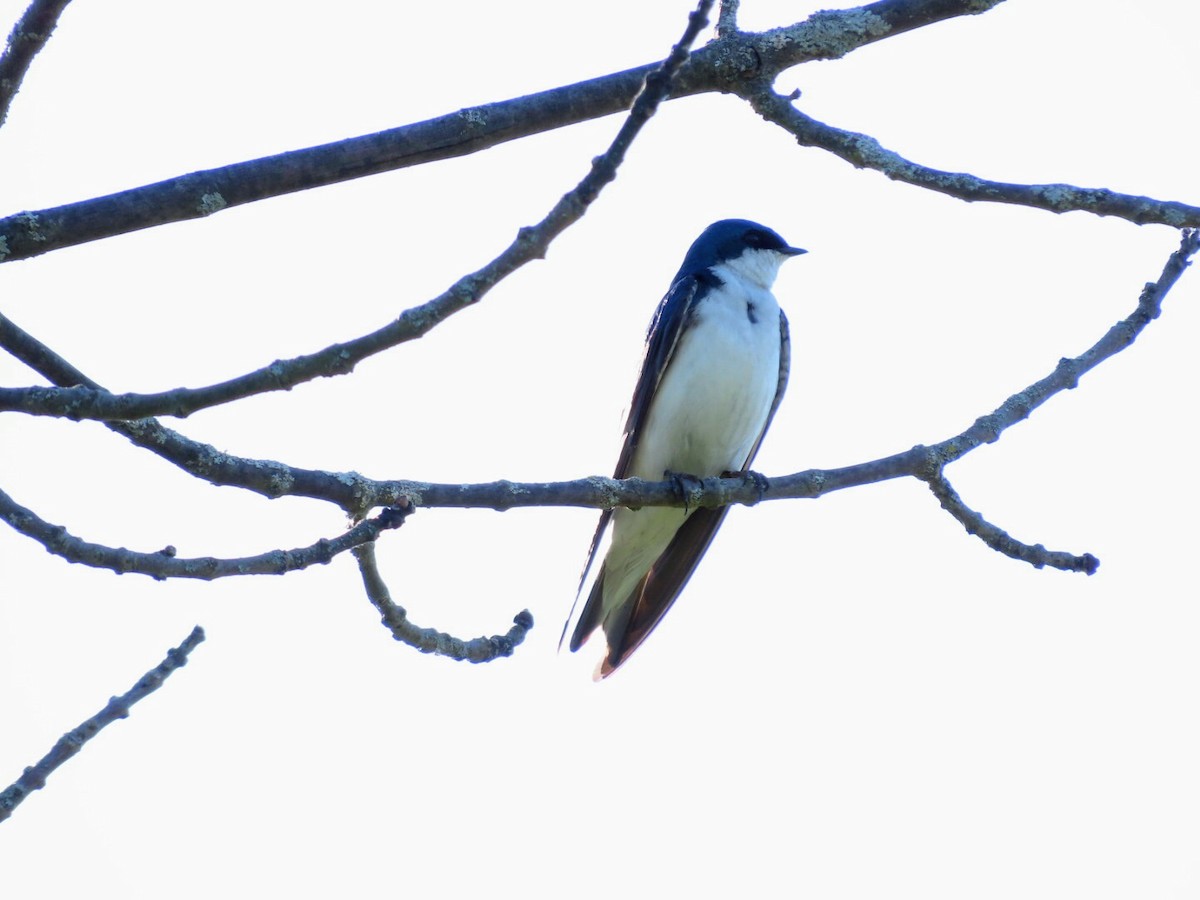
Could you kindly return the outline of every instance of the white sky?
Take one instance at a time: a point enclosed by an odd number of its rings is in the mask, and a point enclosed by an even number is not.
[[[970,539],[912,480],[733,512],[681,601],[626,669],[602,686],[590,682],[592,661],[554,652],[596,516],[588,510],[422,511],[378,547],[383,574],[414,620],[468,637],[501,632],[527,606],[538,624],[514,658],[476,667],[423,656],[392,641],[363,595],[352,558],[286,577],[166,584],[69,565],[0,528],[0,787],[202,623],[210,635],[186,668],[60,770],[0,828],[5,897],[418,896],[799,896],[823,898],[1184,898],[1200,894],[1200,612],[1194,572],[1198,486],[1194,441],[1200,273],[1188,273],[1138,344],[947,473],[966,501],[1021,540],[1101,557],[1096,577],[1031,569]],[[790,391],[755,466],[768,475],[860,462],[954,434],[1125,317],[1179,240],[1170,229],[952,200],[893,183],[796,144],[732,98],[713,96],[666,104],[590,214],[534,263],[422,341],[365,362],[354,374],[167,423],[233,453],[373,476],[438,480],[561,479],[610,472],[646,323],[691,239],[717,217],[753,217],[809,250],[776,284],[796,343]],[[252,157],[390,127],[659,59],[682,31],[689,3],[610,2],[582,13],[574,4],[162,3],[74,3],[31,72],[0,136],[1,214],[46,207]],[[111,389],[147,391],[209,383],[373,329],[487,261],[577,181],[620,124],[616,116],[455,160],[265,202],[0,267],[2,311]],[[1063,181],[1197,203],[1195,64],[1200,8],[1187,2],[1010,1],[988,15],[952,21],[782,75],[807,112],[932,165],[1010,181]],[[339,533],[340,514],[308,500],[273,501],[196,482],[95,425],[0,417],[0,487],[87,540],[151,551],[171,542],[182,556],[251,554]],[[742,24],[761,29],[805,18],[818,5],[745,0]],[[34,383],[27,369],[3,359],[0,384]],[[0,2],[0,20],[14,22],[24,3]]]

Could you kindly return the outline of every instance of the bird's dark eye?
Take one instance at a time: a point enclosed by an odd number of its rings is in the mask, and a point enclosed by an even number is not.
[[[744,239],[747,245],[751,247],[760,249],[764,247],[766,242],[767,236],[761,231],[755,230],[751,230],[746,232]]]

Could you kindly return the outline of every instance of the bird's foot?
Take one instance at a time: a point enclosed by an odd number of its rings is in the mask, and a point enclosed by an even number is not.
[[[683,501],[685,515],[703,494],[704,489],[703,480],[691,474],[674,472],[667,469],[664,473],[664,479],[671,481],[679,498]]]
[[[415,509],[412,503],[403,499],[401,502],[391,506],[384,507],[377,518],[381,527],[387,529],[395,529],[401,527],[405,520]]]
[[[724,473],[723,477],[732,478],[741,478],[745,482],[749,482],[753,484],[757,496],[754,503],[761,502],[770,486],[769,481],[764,475],[752,470],[746,470],[738,472],[728,472]]]

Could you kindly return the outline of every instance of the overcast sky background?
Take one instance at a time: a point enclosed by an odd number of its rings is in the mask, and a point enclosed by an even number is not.
[[[513,658],[478,667],[423,656],[393,641],[364,597],[352,558],[288,577],[164,583],[69,565],[8,528],[0,529],[0,786],[12,781],[67,731],[124,690],[200,622],[209,638],[163,688],[102,734],[0,827],[5,897],[283,895],[748,896],[982,898],[1182,898],[1200,895],[1200,611],[1195,576],[1198,485],[1194,437],[1200,273],[1189,272],[1137,344],[946,473],[967,502],[1019,539],[1101,558],[1097,576],[1035,570],[984,548],[910,480],[733,511],[682,599],[626,669],[600,686],[589,680],[595,657],[555,654],[597,513],[588,510],[422,511],[378,545],[381,571],[414,621],[468,637],[501,632],[527,606],[538,624]],[[792,385],[755,466],[767,476],[860,462],[954,435],[1124,318],[1179,241],[1169,228],[959,201],[893,183],[796,143],[732,97],[708,96],[665,104],[588,216],[531,265],[425,338],[362,363],[354,373],[165,423],[231,453],[384,478],[554,480],[611,472],[646,324],[690,242],[712,220],[735,215],[764,222],[811,253],[786,265],[775,289],[793,324]],[[1,214],[38,209],[254,157],[375,131],[661,59],[682,31],[690,3],[522,4],[74,3],[33,67],[0,135]],[[202,385],[372,330],[488,261],[577,181],[621,124],[613,116],[466,157],[267,201],[0,267],[2,311],[110,389],[143,391]],[[1200,8],[1187,2],[1009,1],[991,13],[926,28],[780,77],[815,118],[871,135],[916,162],[1007,181],[1060,181],[1200,203],[1194,75]],[[89,541],[150,551],[172,543],[182,556],[246,555],[338,535],[345,523],[331,506],[201,484],[96,425],[0,417],[0,485],[18,501]],[[742,25],[760,30],[804,18],[818,5],[745,0]],[[3,358],[0,384],[38,383],[28,369]],[[14,22],[25,4],[0,2],[0,20]]]

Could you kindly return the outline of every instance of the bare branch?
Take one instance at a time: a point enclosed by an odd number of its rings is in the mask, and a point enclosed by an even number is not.
[[[1113,325],[1092,347],[1073,359],[1062,358],[1052,373],[1020,392],[1011,396],[994,412],[980,418],[965,432],[929,449],[945,464],[958,458],[981,443],[993,443],[1005,429],[1022,420],[1054,394],[1076,387],[1081,376],[1129,346],[1149,323],[1160,315],[1163,299],[1190,264],[1192,258],[1200,248],[1200,231],[1190,229],[1182,232],[1179,247],[1169,258],[1158,280],[1144,286],[1136,308],[1129,316]]]
[[[835,469],[814,469],[769,479],[766,491],[754,477],[703,478],[701,490],[682,499],[672,481],[647,482],[636,479],[616,480],[598,477],[555,483],[518,483],[499,481],[486,484],[436,484],[408,481],[380,482],[381,497],[408,497],[417,506],[482,507],[503,510],[520,506],[578,506],[602,508],[648,506],[696,506],[715,507],[734,504],[752,505],[762,500],[813,498],[842,489],[908,476],[927,479],[982,444],[996,442],[1006,429],[1026,418],[1051,396],[1076,387],[1081,376],[1130,345],[1149,323],[1159,316],[1164,298],[1190,264],[1190,260],[1200,249],[1200,231],[1183,231],[1179,248],[1169,257],[1157,282],[1146,284],[1134,312],[1111,327],[1094,345],[1076,358],[1061,360],[1049,375],[1007,398],[998,408],[976,420],[967,430],[930,446],[920,446],[876,460]]]
[[[514,625],[506,634],[464,640],[430,628],[421,628],[408,621],[406,610],[392,602],[389,591],[378,570],[372,542],[352,550],[358,562],[367,596],[382,615],[381,621],[392,633],[394,639],[421,651],[473,663],[486,663],[498,658],[511,656],[516,646],[522,643],[534,623],[530,611],[525,609],[513,618]]]
[[[395,129],[193,173],[101,197],[44,210],[21,212],[0,220],[0,262],[23,259],[73,245],[168,223],[204,217],[231,207],[284,194],[477,152],[498,144],[627,110],[654,65],[644,66],[510,100],[477,106]],[[710,92],[734,92],[740,83],[811,60],[838,58],[863,45],[951,18],[985,12],[1003,0],[884,0],[857,8],[818,12],[804,22],[760,33],[734,32],[691,54],[668,95],[672,99]]]
[[[780,126],[793,135],[801,146],[815,147],[828,151],[857,167],[875,169],[893,180],[939,192],[966,201],[984,201],[1020,205],[1056,213],[1082,211],[1101,216],[1115,216],[1137,224],[1164,224],[1175,228],[1200,226],[1200,208],[1182,203],[1120,193],[1105,189],[1076,187],[1067,183],[1031,185],[990,181],[970,174],[947,172],[919,165],[884,147],[872,136],[839,129],[813,119],[795,108],[792,97],[786,97],[773,90],[766,80],[755,84],[741,86],[738,91],[764,119]]]
[[[150,554],[92,544],[70,535],[63,527],[49,524],[0,490],[0,517],[16,530],[42,543],[49,551],[72,561],[119,572],[136,572],[158,578],[178,577],[207,579],[244,574],[281,574],[328,561],[339,553],[375,539],[380,529],[388,527],[377,519],[365,521],[338,538],[291,551],[274,550],[254,557],[235,559],[204,558],[181,560],[174,558],[174,548]],[[673,75],[687,57],[688,47],[706,24],[713,0],[700,0],[681,39],[661,66],[647,76],[646,84],[609,149],[594,160],[590,170],[574,189],[564,196],[537,226],[523,229],[511,246],[484,269],[462,279],[443,296],[452,312],[477,299],[495,282],[545,249],[557,234],[582,217],[604,185],[613,180],[629,146],[667,93]],[[53,377],[83,379],[83,375],[6,318],[0,315],[0,338],[20,359],[53,373]],[[142,429],[167,431],[153,421],[115,424],[109,426],[130,435]],[[451,304],[456,288],[467,296],[455,306]],[[97,386],[89,382],[85,388],[95,393]],[[360,499],[355,512],[364,508]],[[177,437],[173,433],[156,437]]]
[[[1200,234],[1186,230],[1157,282],[1145,286],[1134,313],[1114,325],[1097,343],[1075,359],[1063,359],[1049,375],[1010,397],[990,413],[980,417],[966,430],[931,446],[920,446],[880,459],[834,469],[814,469],[771,478],[765,492],[755,478],[705,478],[699,491],[684,500],[672,481],[617,480],[596,476],[566,482],[517,483],[504,480],[486,483],[443,484],[406,480],[379,481],[354,473],[335,473],[297,468],[279,462],[236,457],[187,438],[152,421],[111,423],[107,426],[198,477],[215,484],[243,487],[269,497],[304,496],[333,502],[354,515],[407,498],[416,506],[503,509],[534,506],[602,508],[649,506],[697,506],[752,505],[763,499],[815,498],[834,491],[906,476],[925,478],[984,443],[990,443],[1056,393],[1076,387],[1080,377],[1133,342],[1144,327],[1159,314],[1163,300],[1200,248]],[[79,380],[87,378],[31,336],[0,320],[0,342],[48,378]]]
[[[359,517],[372,507],[394,503],[399,494],[379,494],[377,484],[354,472],[338,473],[294,467],[275,461],[233,456],[205,443],[193,440],[150,419],[129,422],[106,422],[106,427],[196,477],[216,485],[235,486],[272,498],[288,495],[309,497],[335,503],[351,515]],[[0,314],[0,346],[53,383],[63,386],[80,385],[101,390],[100,385],[37,339]]]
[[[1039,569],[1047,565],[1061,570],[1094,574],[1099,566],[1099,560],[1090,553],[1079,556],[1060,551],[1049,551],[1041,544],[1029,545],[1016,540],[997,526],[989,522],[979,513],[969,508],[942,474],[938,473],[925,479],[942,507],[954,517],[970,534],[978,537],[989,547],[1011,558],[1027,562]]]
[[[175,670],[185,665],[192,650],[206,638],[201,626],[196,626],[182,644],[168,651],[165,659],[155,668],[143,675],[130,691],[121,696],[112,698],[102,710],[62,737],[36,765],[26,768],[17,781],[0,793],[0,822],[10,817],[14,809],[34,791],[44,787],[47,777],[81,750],[84,744],[112,722],[128,717],[131,706],[158,689]]]
[[[217,385],[196,389],[180,389],[154,394],[110,394],[91,381],[75,380],[63,385],[65,372],[60,366],[54,379],[63,387],[0,388],[0,409],[44,415],[112,420],[141,419],[156,415],[186,416],[192,412],[267,391],[284,390],[311,379],[349,373],[363,359],[404,342],[419,338],[451,315],[481,300],[492,287],[534,258],[543,258],[553,239],[582,217],[605,185],[613,181],[629,147],[669,91],[672,78],[688,57],[688,48],[707,23],[706,15],[714,0],[701,0],[682,38],[661,65],[650,72],[623,125],[606,151],[592,161],[591,169],[575,187],[561,198],[538,225],[521,229],[509,247],[480,270],[463,277],[440,296],[403,312],[396,320],[370,334],[286,361],[278,360],[261,369]],[[57,356],[42,345],[33,349],[28,335],[0,314],[0,345],[14,347],[14,354],[43,364]]]
[[[717,38],[722,38],[738,32],[737,23],[737,18],[741,0],[721,0],[716,29]]]
[[[70,0],[33,0],[8,36],[6,50],[0,58],[0,127],[5,123],[11,105],[34,58],[46,44],[58,23],[58,19]]]
[[[1157,282],[1145,285],[1136,308],[1079,357],[1061,360],[1052,373],[1012,396],[991,413],[980,417],[966,431],[929,447],[922,446],[878,460],[837,469],[807,471],[770,479],[766,487],[754,475],[704,479],[684,498],[673,481],[651,482],[594,477],[559,483],[436,484],[410,481],[376,482],[353,473],[347,476],[294,469],[283,464],[226,457],[227,474],[265,469],[273,473],[275,494],[297,494],[306,488],[322,499],[345,502],[321,495],[316,483],[335,484],[352,496],[355,510],[397,503],[425,506],[489,508],[503,510],[520,506],[555,506],[612,507],[752,505],[764,499],[813,498],[838,490],[905,476],[926,480],[937,494],[944,467],[982,444],[992,442],[1056,393],[1076,387],[1082,375],[1131,344],[1146,325],[1160,314],[1162,301],[1200,248],[1200,231],[1184,231],[1180,245],[1168,260]],[[340,537],[291,551],[278,550],[242,559],[173,559],[173,549],[150,555],[87,543],[46,522],[0,491],[0,518],[66,559],[120,572],[136,572],[158,578],[178,577],[210,579],[240,574],[280,574],[329,561],[339,553],[369,544],[391,523],[386,516],[363,521]],[[111,428],[132,433],[145,426],[165,439],[188,440],[153,422],[109,424]],[[988,523],[971,519],[965,506],[950,501],[949,484],[939,495],[961,522],[982,531]],[[39,344],[18,343],[26,358],[58,372],[57,360],[38,353]],[[1014,541],[1008,554],[1027,559]],[[1089,571],[1086,555],[1075,570]],[[1009,538],[997,529],[996,543]]]
[[[0,489],[0,520],[41,544],[51,553],[72,562],[111,570],[119,574],[133,573],[147,575],[156,579],[181,578],[205,580],[244,575],[280,575],[304,569],[317,564],[327,564],[339,554],[375,540],[380,532],[391,526],[378,517],[361,522],[334,539],[322,539],[307,547],[285,550],[273,550],[255,556],[229,559],[210,557],[179,559],[172,545],[156,552],[148,553],[90,543],[72,535],[62,526],[48,523],[30,510],[17,504],[8,494]]]

